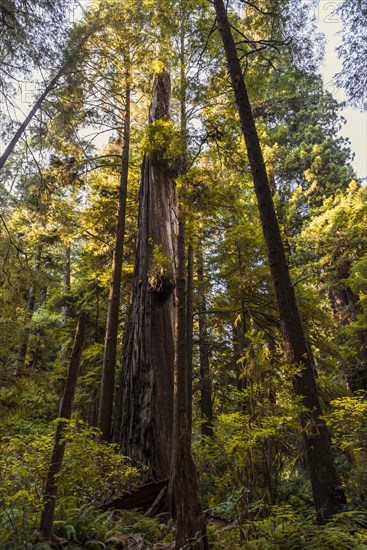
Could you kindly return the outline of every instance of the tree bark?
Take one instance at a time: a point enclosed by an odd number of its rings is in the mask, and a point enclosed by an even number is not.
[[[192,430],[192,386],[193,364],[193,283],[193,247],[190,243],[188,246],[187,273],[186,304],[186,368],[185,372],[186,402],[186,412],[188,420],[190,434]]]
[[[177,201],[174,177],[167,161],[154,154],[146,155],[143,160],[139,202],[138,235],[133,282],[132,299],[125,336],[123,362],[114,423],[114,440],[120,444],[123,453],[148,466],[146,479],[158,481],[168,477],[170,468],[173,420],[173,381],[175,302],[174,288],[177,224]],[[168,72],[156,76],[153,87],[153,96],[150,111],[150,122],[169,117],[170,101],[170,78]],[[163,255],[164,265],[159,263]]]
[[[64,258],[65,262],[64,267],[64,277],[63,284],[65,292],[69,292],[71,283],[71,249],[69,244],[64,247]],[[68,306],[63,304],[62,309],[62,325],[66,327],[68,312]]]
[[[328,433],[321,411],[312,364],[309,355],[287,263],[286,257],[272,198],[264,161],[243,75],[223,0],[214,0],[214,4],[220,33],[222,38],[233,89],[246,146],[264,235],[280,319],[282,333],[288,362],[302,367],[301,372],[294,379],[295,392],[300,397],[305,410],[301,417],[301,423],[304,446],[318,520],[322,521],[339,510],[345,499],[332,455]]]
[[[121,174],[120,180],[115,237],[115,242],[112,265],[112,273],[110,285],[109,298],[102,370],[101,394],[99,406],[98,425],[102,433],[102,440],[110,441],[111,431],[115,377],[116,357],[121,287],[124,241],[129,164],[130,142],[130,103],[131,89],[129,60],[126,64],[125,110]]]
[[[26,361],[28,346],[30,329],[29,325],[31,321],[33,315],[35,300],[34,286],[30,286],[27,296],[26,311],[25,320],[24,318],[25,325],[22,331],[19,345],[18,350],[16,362],[16,376],[18,377],[24,374],[24,370]]]
[[[52,533],[57,492],[57,478],[62,466],[65,448],[65,442],[63,439],[63,434],[67,424],[65,421],[71,418],[73,402],[74,400],[82,352],[85,339],[88,314],[84,313],[79,317],[67,379],[59,415],[60,419],[57,425],[52,456],[48,472],[44,495],[44,507],[41,518],[40,528],[40,532],[43,537],[47,539],[51,537]]]
[[[199,317],[199,344],[200,366],[200,372],[201,412],[203,421],[201,430],[203,436],[213,437],[213,412],[209,357],[210,351],[208,339],[207,321],[206,314],[206,303],[205,294],[203,289],[204,277],[203,254],[202,248],[199,247],[197,258],[198,263],[197,272],[199,287],[199,308],[200,312]]]
[[[31,285],[29,289],[27,294],[26,311],[25,310],[24,328],[21,335],[16,362],[16,376],[21,376],[24,372],[27,356],[28,347],[30,331],[30,325],[33,315],[35,304],[35,300],[36,298],[34,285]],[[36,270],[39,271],[41,263],[42,248],[40,245],[37,247],[36,258]]]
[[[242,392],[247,386],[247,377],[244,372],[245,366],[244,352],[246,348],[246,334],[247,330],[246,321],[246,316],[243,298],[241,298],[241,311],[239,319],[233,325],[233,340],[235,364],[236,381],[237,391]]]
[[[185,302],[185,234],[184,221],[180,219],[177,247],[178,255],[178,261],[176,283],[177,307],[177,317],[174,392],[175,397],[174,406],[174,417],[172,461],[169,489],[170,506],[172,517],[176,520],[175,537],[175,546],[176,550],[184,548],[190,550],[198,550],[209,549],[206,532],[206,525],[199,493],[198,477],[191,453],[191,435],[186,410],[186,381],[185,376],[186,358],[186,325]]]
[[[187,275],[186,302],[186,324],[185,377],[185,404],[190,434],[192,433],[192,383],[193,361],[193,248],[190,242],[188,246]],[[181,175],[185,174],[189,166],[188,149],[187,110],[187,95],[186,91],[187,87],[186,68],[186,48],[185,39],[187,12],[183,9],[180,27],[180,126],[182,145],[182,158],[180,170]],[[186,204],[185,208],[187,208],[187,199]]]

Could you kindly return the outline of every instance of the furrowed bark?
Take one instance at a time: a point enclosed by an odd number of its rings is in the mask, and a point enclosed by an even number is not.
[[[131,305],[125,336],[123,362],[114,423],[114,440],[120,444],[123,453],[148,466],[146,480],[161,480],[169,477],[173,421],[173,384],[175,297],[174,292],[177,222],[177,201],[174,175],[167,161],[154,154],[146,154],[143,161],[139,201],[138,234]],[[149,123],[169,118],[170,100],[170,76],[165,72],[155,77]],[[158,265],[161,257],[164,256],[164,265]]]
[[[294,377],[295,392],[299,396],[306,411],[301,416],[301,423],[304,447],[317,515],[320,522],[339,511],[345,500],[331,450],[328,432],[324,421],[318,397],[312,362],[310,358],[291,280],[285,253],[259,140],[243,75],[223,0],[213,0],[219,29],[223,43],[228,67],[249,159],[268,256],[280,320],[284,344],[288,362],[302,367],[300,374]]]
[[[177,246],[176,292],[177,302],[175,359],[174,368],[174,416],[170,484],[168,491],[169,501],[172,517],[176,520],[175,531],[175,546],[177,550],[183,548],[195,550],[209,550],[206,527],[199,491],[198,476],[192,456],[191,441],[192,387],[192,331],[193,317],[192,313],[193,259],[192,246],[189,246],[188,268],[189,276],[187,288],[185,278],[185,221],[186,215],[185,208],[180,200]],[[181,132],[183,151],[181,173],[185,173],[188,166],[186,98],[185,47],[185,13],[181,22],[180,36],[181,76]]]

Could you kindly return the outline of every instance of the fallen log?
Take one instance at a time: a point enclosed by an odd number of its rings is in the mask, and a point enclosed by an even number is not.
[[[135,490],[102,505],[101,509],[105,510],[112,509],[119,510],[123,509],[142,508],[152,505],[161,494],[168,486],[168,479],[166,479],[161,481],[148,483]]]

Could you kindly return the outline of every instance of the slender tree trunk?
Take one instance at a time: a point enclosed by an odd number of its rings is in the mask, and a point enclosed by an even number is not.
[[[338,511],[345,500],[340,484],[331,450],[328,432],[324,421],[318,397],[313,368],[308,351],[288,267],[264,162],[259,140],[243,75],[223,0],[213,0],[219,29],[222,38],[242,129],[246,144],[260,215],[276,297],[284,343],[288,362],[292,364],[302,366],[302,371],[294,379],[295,392],[301,399],[306,411],[301,416],[302,434],[315,505],[318,518],[321,521]]]
[[[236,322],[233,326],[233,339],[235,363],[236,381],[237,390],[240,392],[244,390],[247,386],[247,380],[244,371],[245,364],[244,353],[246,346],[246,339],[245,335],[247,331],[246,321],[246,317],[243,298],[241,300],[241,312],[239,317]]]
[[[174,176],[167,162],[157,154],[145,155],[143,162],[139,201],[138,234],[131,304],[125,337],[122,369],[114,425],[114,440],[120,444],[123,453],[148,466],[146,478],[152,480],[161,480],[168,477],[170,469],[173,420],[173,385],[175,298],[174,292],[177,221],[177,202]],[[168,72],[156,76],[153,87],[153,96],[150,111],[150,123],[169,116],[170,100],[170,78]]]
[[[70,245],[64,246],[64,261],[65,259],[64,267],[64,279],[63,283],[65,292],[69,292],[71,283],[71,250]],[[63,304],[62,309],[62,325],[66,327],[68,312],[68,306]]]
[[[22,330],[17,356],[16,363],[16,376],[20,376],[24,374],[24,369],[26,361],[28,346],[30,330],[30,323],[33,315],[35,300],[34,286],[30,286],[27,297],[26,309],[25,322],[24,327]]]
[[[46,98],[55,87],[57,83],[66,70],[68,63],[65,63],[51,80],[32,108],[29,113],[21,124],[3,153],[0,158],[0,170],[1,170],[8,158],[10,156],[18,142],[21,138],[35,114],[40,108],[42,104]]]
[[[209,549],[206,532],[206,526],[199,493],[198,477],[191,453],[191,436],[186,406],[186,381],[185,377],[186,357],[186,325],[185,302],[185,232],[184,221],[180,219],[177,247],[177,253],[178,261],[176,283],[177,307],[176,347],[175,362],[175,378],[174,393],[175,391],[172,461],[169,489],[170,504],[172,516],[176,520],[175,539],[175,546],[176,550],[184,548],[190,550],[198,550]]]
[[[34,310],[35,304],[35,290],[33,285],[31,285],[28,291],[27,298],[25,316],[24,323],[24,327],[22,331],[17,355],[16,364],[16,376],[21,376],[24,372],[26,362],[28,347],[30,331],[30,325],[32,318]],[[40,270],[42,247],[38,245],[36,255],[36,270]]]
[[[66,60],[50,81],[31,109],[29,113],[19,127],[8,145],[5,149],[4,153],[0,156],[0,170],[2,169],[8,158],[11,154],[19,141],[23,135],[34,116],[48,96],[58,83],[61,77],[64,75],[74,59],[73,55],[76,52],[80,52],[88,40],[94,33],[97,28],[97,24],[95,27],[88,32],[80,41],[79,44],[72,48],[70,52],[67,52]]]
[[[44,497],[44,507],[41,518],[40,529],[40,533],[44,538],[49,539],[52,534],[53,524],[57,493],[57,476],[61,470],[66,443],[63,439],[63,434],[67,424],[64,419],[69,420],[71,417],[73,404],[77,383],[82,352],[86,334],[87,314],[83,313],[79,318],[73,348],[69,369],[59,415],[61,419],[58,423],[56,430],[53,450],[46,483]]]
[[[192,430],[192,383],[193,361],[193,248],[190,242],[188,246],[187,273],[186,304],[186,361],[185,366],[186,408],[186,412],[189,425],[190,435]],[[183,10],[180,28],[180,125],[182,144],[182,162],[180,170],[181,174],[185,174],[188,168],[189,163],[188,156],[187,108],[187,95],[186,90],[187,86],[186,71],[186,49],[185,42],[186,20],[187,15]]]
[[[122,271],[125,228],[126,209],[129,163],[130,137],[130,101],[131,91],[129,62],[126,62],[125,113],[122,158],[122,164],[120,181],[117,218],[115,236],[115,243],[113,257],[106,328],[102,371],[101,394],[99,407],[98,426],[102,433],[102,439],[110,441],[112,419],[117,343]]]
[[[205,436],[213,437],[213,417],[212,392],[210,374],[210,370],[209,357],[210,351],[208,339],[207,321],[206,314],[206,303],[205,294],[203,288],[204,278],[203,255],[202,249],[200,246],[197,257],[198,266],[197,269],[197,274],[199,286],[199,308],[200,312],[199,316],[199,341],[200,363],[200,381],[201,403],[201,412],[203,421],[202,426],[202,435]]]
[[[185,381],[186,393],[186,413],[188,419],[190,434],[192,430],[192,386],[193,364],[193,247],[190,243],[188,246],[187,273],[186,304],[186,366],[185,375],[186,383]]]
[[[175,359],[174,368],[174,416],[170,482],[169,487],[169,498],[172,517],[176,520],[175,533],[175,548],[179,550],[183,548],[195,550],[209,550],[204,516],[199,491],[198,477],[192,456],[191,443],[192,403],[192,355],[193,333],[193,302],[192,298],[193,276],[193,252],[191,244],[188,251],[188,278],[187,289],[185,285],[185,218],[184,207],[180,204],[177,246],[176,290],[177,302]],[[186,80],[185,67],[186,63],[185,46],[186,13],[183,12],[180,30],[181,92],[180,102],[181,110],[181,133],[183,148],[183,153],[181,173],[185,174],[188,164],[186,97]],[[188,292],[185,296],[185,287]]]

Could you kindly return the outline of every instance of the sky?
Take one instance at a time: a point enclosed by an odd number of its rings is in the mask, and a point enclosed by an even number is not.
[[[341,37],[337,35],[341,28],[341,21],[335,12],[340,0],[320,0],[318,6],[316,15],[318,24],[318,30],[324,34],[326,39],[326,45],[325,58],[321,70],[325,86],[333,95],[338,101],[346,101],[346,96],[344,91],[337,88],[333,80],[334,75],[341,69],[341,64],[336,52],[336,48],[341,44]],[[351,149],[355,154],[355,158],[352,164],[359,178],[367,179],[367,112],[362,112],[347,106],[340,114],[347,120],[341,132],[342,136],[350,138],[351,144]]]

